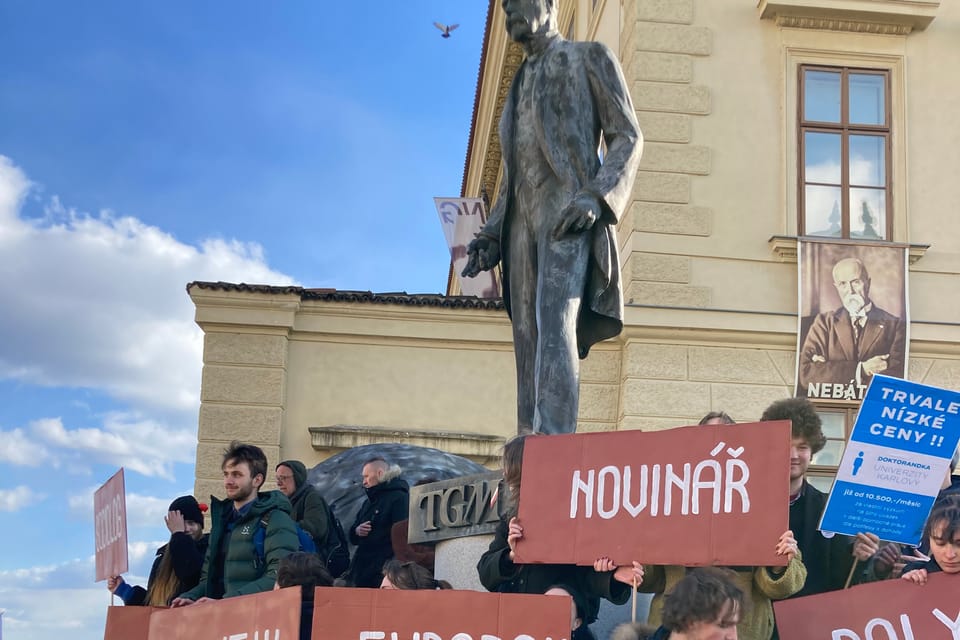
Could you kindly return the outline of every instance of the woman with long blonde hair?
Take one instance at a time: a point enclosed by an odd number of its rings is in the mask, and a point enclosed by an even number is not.
[[[126,583],[121,576],[108,577],[107,586],[110,591],[121,598],[126,606],[168,606],[171,600],[199,583],[203,561],[207,549],[208,535],[203,533],[205,505],[200,505],[193,496],[182,496],[172,502],[164,519],[167,527],[171,534],[169,542],[158,549],[149,577],[147,588]]]

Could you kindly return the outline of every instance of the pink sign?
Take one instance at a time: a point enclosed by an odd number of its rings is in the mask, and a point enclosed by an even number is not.
[[[124,473],[122,468],[97,490],[94,495],[95,553],[96,581],[104,580],[112,576],[116,576],[128,571],[127,534],[126,519]]]

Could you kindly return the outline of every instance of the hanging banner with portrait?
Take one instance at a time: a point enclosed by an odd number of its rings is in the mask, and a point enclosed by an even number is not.
[[[799,293],[798,341],[795,395],[813,400],[826,400],[859,404],[875,373],[903,379],[907,370],[909,337],[908,260],[907,246],[845,243],[807,238],[800,242],[798,251]]]

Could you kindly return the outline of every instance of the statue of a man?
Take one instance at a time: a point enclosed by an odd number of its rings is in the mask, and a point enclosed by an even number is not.
[[[597,42],[568,42],[557,32],[556,13],[558,0],[502,0],[509,36],[522,45],[526,56],[513,81],[499,126],[505,171],[488,222],[468,248],[469,261],[462,274],[468,278],[503,261],[503,300],[512,320],[517,370],[518,432],[571,433],[576,429],[579,392],[579,362],[596,342],[619,334],[623,324],[623,303],[615,227],[628,202],[642,150],[642,138],[624,76],[611,50]]]

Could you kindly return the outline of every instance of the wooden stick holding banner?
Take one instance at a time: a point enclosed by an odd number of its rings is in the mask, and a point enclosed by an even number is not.
[[[856,569],[859,563],[859,558],[854,558],[854,562],[852,564],[845,583],[844,588],[845,589],[849,588]]]

